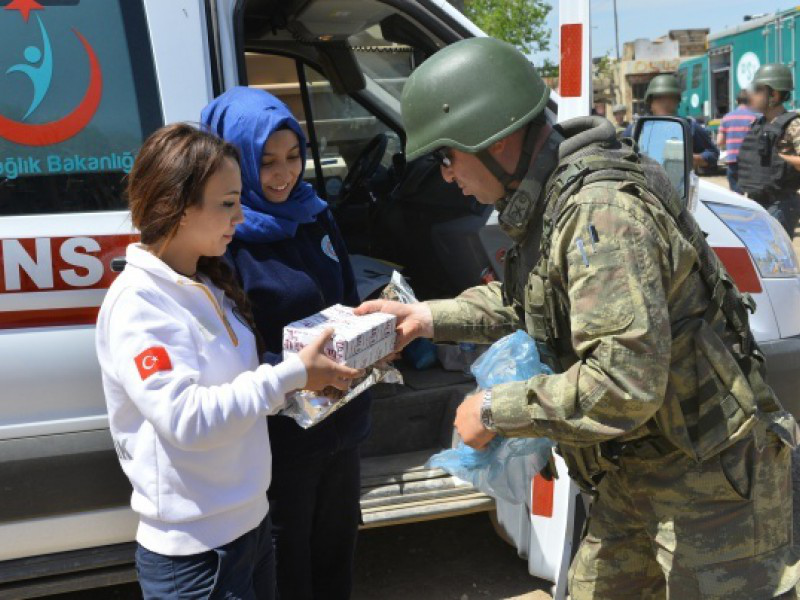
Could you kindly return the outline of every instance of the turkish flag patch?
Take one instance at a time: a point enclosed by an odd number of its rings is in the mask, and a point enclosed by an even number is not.
[[[134,360],[137,368],[142,380],[145,380],[156,372],[172,370],[172,365],[167,351],[164,347],[154,346],[140,353]]]

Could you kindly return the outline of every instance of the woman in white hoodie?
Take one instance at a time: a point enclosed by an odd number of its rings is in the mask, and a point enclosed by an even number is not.
[[[266,491],[271,479],[271,461],[266,417],[283,407],[286,393],[302,388],[320,390],[330,385],[344,390],[360,372],[332,362],[321,353],[327,335],[299,354],[275,366],[260,364],[250,307],[230,268],[221,257],[243,217],[240,204],[241,180],[236,149],[213,135],[183,123],[162,128],[146,139],[129,176],[128,193],[133,225],[141,232],[141,243],[128,246],[126,270],[112,284],[101,308],[97,326],[97,346],[111,430],[122,467],[133,485],[132,508],[140,515],[136,560],[139,579],[145,598],[214,598],[271,599],[274,595],[274,565]]]

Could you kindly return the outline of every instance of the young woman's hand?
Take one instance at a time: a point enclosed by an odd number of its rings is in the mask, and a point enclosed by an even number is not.
[[[307,373],[307,382],[305,388],[310,390],[319,392],[328,387],[333,387],[341,391],[347,391],[350,387],[352,381],[364,375],[363,371],[355,369],[339,364],[327,357],[324,353],[324,347],[334,333],[334,329],[328,329],[312,343],[299,352],[298,356],[305,366]]]

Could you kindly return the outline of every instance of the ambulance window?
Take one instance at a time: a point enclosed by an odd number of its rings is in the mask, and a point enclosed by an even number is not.
[[[376,25],[350,37],[349,42],[356,58],[365,76],[382,88],[399,101],[406,81],[421,59],[420,55],[411,46],[395,43],[384,39],[380,26]]]
[[[402,146],[399,137],[381,120],[348,95],[336,92],[330,82],[320,73],[307,65],[305,69],[309,91],[309,102],[313,115],[323,173],[326,183],[332,178],[345,178],[349,170],[370,141],[377,135],[382,134],[387,136],[388,143],[381,162],[384,167],[390,167],[392,155],[401,152]],[[329,196],[336,196],[338,192],[335,187],[335,192],[328,191]]]
[[[696,89],[701,87],[702,71],[702,65],[698,63],[693,66],[692,73],[692,89]]]
[[[687,82],[687,68],[682,68],[678,70],[677,75],[679,86],[682,92],[685,92],[687,88],[686,86]]]
[[[631,87],[633,100],[633,107],[632,105],[633,114],[642,115],[647,113],[647,108],[644,99],[649,82],[650,81],[637,81],[631,83]]]
[[[141,0],[21,0],[0,11],[0,88],[3,92],[0,98],[0,215],[14,215],[119,210],[126,206],[123,196],[124,179],[144,138],[163,122],[143,6]]]

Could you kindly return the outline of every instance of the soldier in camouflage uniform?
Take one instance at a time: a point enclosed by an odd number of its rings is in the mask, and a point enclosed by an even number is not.
[[[612,111],[614,117],[615,129],[618,136],[622,136],[623,132],[629,127],[630,123],[625,119],[627,112],[627,107],[623,104],[615,104]]]
[[[648,115],[661,116],[677,116],[682,94],[680,85],[676,76],[670,73],[664,73],[655,76],[649,83],[645,93],[645,104]],[[708,131],[693,118],[689,117],[685,119],[689,125],[693,149],[693,163],[696,168],[714,167],[717,163],[720,153]],[[635,122],[627,126],[621,137],[631,137],[635,126]]]
[[[755,120],[743,141],[739,153],[739,186],[748,196],[761,204],[784,226],[790,236],[794,234],[798,213],[797,191],[800,187],[800,116],[796,111],[786,111],[784,105],[794,90],[792,72],[787,66],[780,64],[767,64],[759,68],[753,79],[750,100],[752,109],[763,114]]]
[[[627,141],[616,141],[613,125],[600,117],[588,117],[554,125],[545,111],[549,92],[524,56],[505,43],[481,37],[456,43],[429,58],[407,81],[402,100],[409,159],[431,152],[441,161],[443,177],[500,211],[499,221],[516,243],[507,255],[504,282],[469,289],[455,299],[405,305],[381,300],[364,304],[358,313],[382,311],[398,315],[399,347],[423,335],[439,341],[493,342],[519,328],[529,331],[556,374],[501,385],[468,396],[457,411],[456,426],[465,442],[481,449],[495,436],[546,436],[555,440],[575,482],[595,497],[585,536],[569,573],[572,599],[682,598],[755,598],[793,597],[800,570],[792,542],[790,447],[796,444],[797,426],[763,381],[763,361],[748,329],[746,305],[659,168],[643,162]]]

